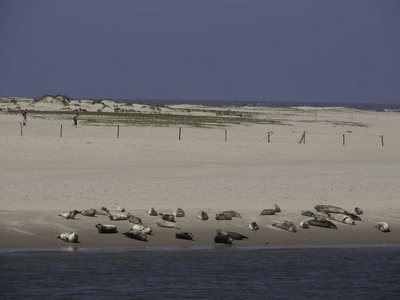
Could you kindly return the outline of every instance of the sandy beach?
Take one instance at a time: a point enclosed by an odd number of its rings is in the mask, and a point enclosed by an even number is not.
[[[217,229],[239,232],[250,239],[233,242],[234,246],[342,244],[383,244],[400,242],[400,133],[400,114],[393,112],[374,112],[343,108],[317,108],[307,107],[287,108],[247,106],[226,108],[201,107],[193,105],[176,105],[157,107],[135,104],[129,106],[132,114],[154,113],[158,116],[172,115],[221,118],[229,111],[232,122],[227,122],[222,126],[194,126],[171,124],[160,126],[130,123],[108,123],[108,119],[118,119],[118,110],[130,113],[126,105],[109,102],[97,105],[83,101],[71,101],[68,105],[47,101],[33,105],[31,100],[18,102],[2,101],[0,116],[0,189],[0,247],[64,247],[68,244],[77,247],[140,247],[176,246],[188,248],[214,245],[214,238]],[[300,222],[312,218],[301,215],[301,210],[314,210],[316,204],[333,205],[351,211],[357,206],[364,211],[354,226],[336,222],[337,230],[315,227],[304,229],[299,227]],[[87,217],[79,214],[73,220],[57,216],[64,211],[104,207],[116,214],[119,206],[125,207],[126,211],[142,219],[143,224],[153,228],[153,234],[144,242],[123,237],[122,233],[127,231],[134,225],[127,221],[112,221],[106,216]],[[156,223],[162,218],[146,214],[151,207],[164,214],[170,214],[177,208],[182,208],[187,215],[176,219],[177,229],[159,227]],[[79,243],[71,244],[55,238],[59,233],[79,231]],[[273,221],[292,221],[297,227],[296,234],[272,226]],[[118,234],[98,234],[95,224],[117,225]],[[231,220],[216,220],[214,216],[226,210],[234,210],[242,216]],[[192,232],[194,241],[175,239],[175,232]],[[282,211],[272,215],[259,215],[262,210],[271,208],[276,203]],[[391,226],[391,232],[383,233],[374,227],[383,220]],[[196,213],[203,210],[210,216],[208,221],[196,220]],[[21,111],[26,108],[28,112],[27,126],[19,126],[22,121]],[[81,112],[78,127],[74,129],[72,118],[77,111]],[[264,120],[263,122],[233,122],[237,118]],[[257,222],[259,230],[251,231],[248,227],[249,222]],[[90,106],[96,113],[97,122],[91,121]],[[299,142],[305,131],[305,141]],[[103,117],[101,112],[112,113]]]

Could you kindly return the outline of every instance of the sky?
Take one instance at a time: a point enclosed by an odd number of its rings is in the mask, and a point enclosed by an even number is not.
[[[116,100],[159,99],[194,101],[201,100],[378,103],[400,103],[400,1],[394,0],[214,0],[108,0],[0,0],[0,96],[38,98],[44,95],[65,95],[73,99],[112,99]]]

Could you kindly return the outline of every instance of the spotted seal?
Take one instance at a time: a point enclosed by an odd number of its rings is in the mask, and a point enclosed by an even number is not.
[[[119,221],[124,220],[128,220],[128,217],[126,215],[120,214],[110,214],[108,215],[110,220]]]
[[[142,224],[136,224],[132,226],[131,230],[136,230],[144,232],[146,234],[152,234],[153,229],[151,228],[153,227],[146,226]]]
[[[75,217],[79,212],[78,210],[72,210],[74,211],[70,211],[64,212],[59,214],[58,216],[61,216],[67,219],[74,219]]]
[[[302,210],[301,213],[301,215],[311,217],[316,218],[316,215],[313,211],[309,210]]]
[[[171,228],[180,229],[176,224],[176,223],[168,221],[162,220],[161,221],[157,221],[156,224],[161,227]]]
[[[363,212],[359,207],[355,207],[352,212],[352,214],[359,215],[363,214]]]
[[[142,222],[141,218],[140,218],[129,213],[127,215],[127,220],[132,223],[137,224],[142,224]]]
[[[173,215],[176,217],[183,217],[185,216],[185,212],[182,210],[184,209],[178,208],[174,210]]]
[[[96,212],[94,208],[92,208],[88,210],[84,210],[80,211],[80,214],[84,216],[93,217],[95,216]]]
[[[148,215],[153,216],[158,216],[158,214],[156,210],[152,207],[151,207],[148,212]]]
[[[199,211],[196,216],[196,220],[197,219],[204,221],[209,219],[208,215],[207,213],[203,211]]]
[[[98,215],[107,215],[108,217],[109,213],[109,210],[105,207],[104,206],[99,209],[95,209],[95,214]]]
[[[302,221],[299,226],[304,229],[308,229],[309,227],[308,222],[306,221]]]
[[[216,215],[215,219],[218,220],[232,220],[232,217],[228,214],[223,213],[219,214],[216,214]]]
[[[180,232],[178,233],[179,232],[175,233],[175,237],[178,239],[193,240],[193,235],[192,233],[184,232]]]
[[[55,237],[58,238],[64,241],[65,242],[77,243],[78,241],[78,236],[79,236],[78,232],[67,232],[56,235],[58,236]]]
[[[280,207],[276,204],[275,203],[272,207],[272,209],[276,212],[281,212],[281,211]]]
[[[232,244],[233,240],[232,238],[226,235],[218,234],[214,237],[214,242],[217,243],[229,244],[230,245]]]
[[[348,215],[342,214],[331,214],[331,217],[329,219],[337,221],[342,223],[351,225],[355,225],[355,221],[350,217]]]
[[[143,241],[147,241],[147,237],[146,234],[140,231],[136,230],[131,230],[124,233],[122,234],[126,237],[130,237],[129,238],[138,240]]]
[[[120,206],[118,208],[117,206],[117,211],[120,212],[125,212],[125,207],[121,206]]]
[[[272,224],[272,226],[289,231],[290,232],[296,233],[297,231],[296,226],[292,222],[285,220],[286,221],[282,222],[277,221]]]
[[[316,205],[314,208],[319,212],[332,213],[343,214],[347,214],[349,213],[345,210],[339,207],[330,205]]]
[[[249,229],[253,231],[258,230],[259,228],[258,224],[255,222],[251,222],[248,226]]]
[[[319,227],[321,227],[333,229],[338,229],[337,226],[330,221],[325,219],[326,218],[320,217],[319,218],[310,220],[307,221],[309,225]]]
[[[114,225],[108,225],[98,224],[94,226],[97,228],[99,234],[100,233],[117,233],[118,231],[117,227]]]
[[[236,232],[227,231],[223,231],[219,229],[217,231],[217,235],[225,235],[230,237],[231,238],[235,240],[239,240],[248,239],[248,237]]]
[[[175,222],[175,216],[172,214],[167,214],[159,213],[160,217],[161,215],[162,220],[168,221],[171,222]]]
[[[262,215],[275,215],[275,212],[277,212],[273,209],[265,209],[259,214]]]
[[[375,227],[379,229],[380,231],[385,232],[390,232],[390,227],[388,223],[384,222],[379,222]]]
[[[223,211],[222,214],[227,214],[231,216],[232,217],[242,218],[241,217],[241,215],[235,211],[231,211],[233,210],[229,211]]]

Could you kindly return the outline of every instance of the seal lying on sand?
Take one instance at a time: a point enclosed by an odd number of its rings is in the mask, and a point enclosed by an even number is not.
[[[93,208],[89,209],[91,210],[84,210],[80,211],[81,215],[92,217],[94,217],[96,213],[96,210]]]
[[[251,222],[248,226],[249,229],[254,231],[259,229],[259,227],[257,223],[255,222]]]
[[[352,214],[359,215],[363,214],[363,212],[359,207],[355,207],[352,212]]]
[[[171,228],[180,229],[176,224],[176,223],[163,220],[156,222],[157,225],[161,227]]]
[[[58,215],[61,216],[67,219],[74,219],[75,217],[79,212],[78,210],[72,210],[74,211],[70,211],[64,212]]]
[[[232,220],[232,218],[229,214],[223,213],[219,214],[216,214],[216,215],[215,219],[218,220]]]
[[[309,210],[302,210],[301,213],[301,215],[311,217],[316,218],[316,215],[313,211]]]
[[[145,233],[146,234],[152,234],[153,229],[151,227],[143,225],[144,224],[136,224],[132,226],[131,230],[137,230]]]
[[[303,221],[300,223],[300,227],[306,229],[310,228],[309,227],[308,222],[307,221]]]
[[[146,234],[140,231],[135,230],[131,230],[122,234],[125,236],[134,239],[142,241],[147,241],[147,238]]]
[[[105,207],[104,206],[99,209],[95,209],[95,214],[98,215],[107,215],[108,217],[109,213],[109,210]]]
[[[173,215],[176,217],[183,217],[185,216],[185,212],[182,210],[184,209],[178,208],[174,210]]]
[[[241,215],[235,211],[223,211],[222,214],[227,214],[231,216],[232,217],[242,218],[241,217]]]
[[[135,224],[141,224],[142,222],[141,218],[140,218],[129,213],[128,212],[127,217],[128,221]]]
[[[232,238],[226,235],[216,235],[214,238],[214,242],[217,243],[230,244],[228,245],[232,244],[233,240]]]
[[[99,224],[95,225],[99,233],[117,233],[118,231],[116,226],[114,225],[108,225]]]
[[[117,209],[118,212],[125,212],[125,207],[119,206]]]
[[[347,214],[349,213],[345,210],[339,207],[334,206],[330,205],[316,205],[314,208],[319,212],[332,213],[343,214]]]
[[[175,216],[172,214],[167,214],[159,213],[160,217],[161,215],[162,220],[168,221],[171,222],[175,222]]]
[[[224,235],[228,236],[233,239],[237,240],[248,239],[248,237],[236,232],[225,231],[221,231],[219,228],[217,231],[217,235]]]
[[[275,215],[275,212],[277,212],[273,209],[265,209],[259,214],[262,215]]]
[[[280,207],[276,204],[274,204],[272,208],[275,212],[281,212],[281,211]]]
[[[343,223],[353,225],[355,225],[355,221],[350,217],[348,215],[342,214],[331,214],[331,215],[330,219],[333,220]]]
[[[286,220],[283,222],[279,222],[277,221],[272,224],[272,226],[274,226],[278,228],[286,230],[290,232],[296,233],[297,231],[296,227],[293,223]]]
[[[120,221],[121,220],[128,220],[128,217],[126,215],[120,214],[110,214],[108,215],[110,220]]]
[[[181,232],[179,233],[175,233],[175,237],[179,239],[193,240],[193,234],[191,233],[185,232]]]
[[[329,228],[333,229],[337,229],[336,225],[322,217],[316,219],[314,219],[307,221],[309,225],[319,227]]]
[[[78,241],[78,232],[65,232],[67,233],[62,233],[56,236],[56,238],[58,238],[64,241],[65,242],[77,243]]]
[[[196,220],[197,219],[204,221],[209,219],[207,218],[209,218],[207,213],[203,211],[199,211],[196,216]]]
[[[379,229],[380,231],[385,232],[390,232],[390,227],[388,223],[384,222],[379,222],[375,227]]]
[[[151,207],[148,212],[148,215],[153,216],[158,216],[158,214],[154,208],[152,207]]]

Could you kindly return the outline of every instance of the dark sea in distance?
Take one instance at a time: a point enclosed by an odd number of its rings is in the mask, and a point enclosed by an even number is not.
[[[79,248],[76,252],[69,249],[16,249],[0,250],[0,299],[338,299],[400,299],[400,244],[380,245],[278,246],[269,245],[262,247],[237,248],[209,246],[203,249],[189,249],[163,248],[148,250],[143,250],[126,247],[120,248]]]

